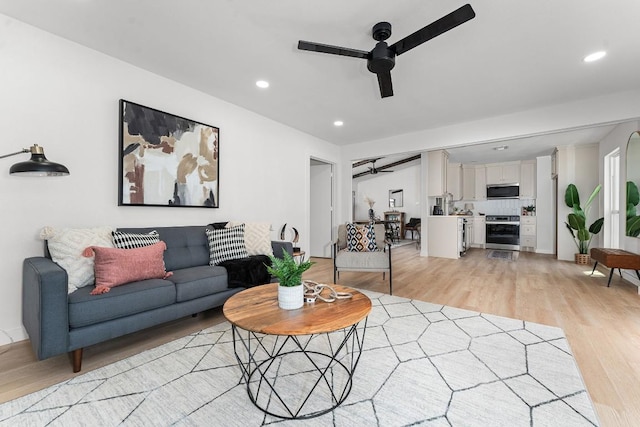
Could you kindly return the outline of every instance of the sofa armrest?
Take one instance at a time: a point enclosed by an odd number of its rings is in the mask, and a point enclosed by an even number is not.
[[[283,258],[283,251],[284,251],[288,252],[291,256],[293,253],[293,245],[291,242],[281,241],[272,241],[271,243],[274,256],[277,258]]]
[[[29,336],[34,352],[39,360],[67,352],[69,344],[68,297],[68,277],[66,271],[50,259],[43,257],[33,257],[24,259],[23,266],[22,311],[23,324]]]

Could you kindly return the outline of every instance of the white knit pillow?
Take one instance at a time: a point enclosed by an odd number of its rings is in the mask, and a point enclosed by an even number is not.
[[[41,232],[40,237],[46,240],[52,260],[65,269],[68,275],[68,293],[74,292],[77,288],[93,284],[94,282],[94,257],[85,257],[81,254],[88,246],[114,247],[112,237],[113,227],[100,227],[85,229],[72,229],[68,228],[58,229],[51,227],[44,227]]]
[[[267,222],[245,222],[244,235],[245,246],[249,255],[273,255],[273,251],[271,243],[271,233],[270,235],[271,224]],[[242,224],[244,222],[231,221],[224,227],[228,228]]]

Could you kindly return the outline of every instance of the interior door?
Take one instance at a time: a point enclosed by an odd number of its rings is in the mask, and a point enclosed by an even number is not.
[[[331,258],[332,243],[333,211],[333,195],[332,165],[315,159],[311,159],[310,168],[310,242],[309,246],[310,250],[309,256]]]

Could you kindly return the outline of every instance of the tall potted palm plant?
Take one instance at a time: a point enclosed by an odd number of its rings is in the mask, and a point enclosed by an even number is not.
[[[575,185],[571,183],[568,186],[565,193],[565,202],[568,207],[572,208],[572,212],[568,214],[567,219],[565,223],[568,230],[572,236],[579,252],[575,254],[575,262],[578,264],[588,264],[590,259],[589,254],[589,249],[593,236],[599,233],[602,228],[604,222],[604,218],[600,218],[595,221],[587,228],[586,224],[587,218],[592,202],[597,196],[601,189],[601,185],[598,185],[591,194],[583,208],[581,208],[579,194]]]

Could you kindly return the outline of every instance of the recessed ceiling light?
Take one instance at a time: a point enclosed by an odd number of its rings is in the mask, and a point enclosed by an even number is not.
[[[333,122],[334,126],[338,127],[343,126],[344,122],[339,120],[337,120]]]
[[[603,58],[603,57],[607,55],[605,51],[599,51],[590,54],[585,57],[584,57],[583,61],[586,62],[593,62]]]
[[[259,80],[256,82],[256,86],[260,88],[268,88],[269,86],[269,82],[263,80]]]
[[[493,147],[493,150],[500,151],[505,150],[509,148],[507,145],[503,145],[501,146]]]

